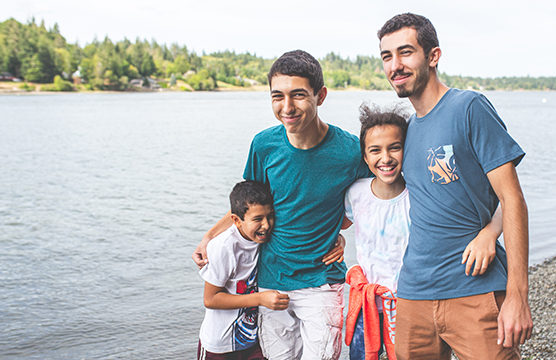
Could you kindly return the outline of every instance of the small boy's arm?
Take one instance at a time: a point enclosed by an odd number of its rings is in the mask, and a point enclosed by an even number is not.
[[[200,268],[204,266],[208,263],[206,251],[206,248],[210,240],[223,232],[230,227],[233,223],[231,216],[231,211],[228,211],[225,216],[218,221],[203,237],[201,241],[197,246],[192,254],[192,258],[196,265]]]
[[[289,304],[289,298],[287,294],[282,294],[277,291],[273,290],[248,294],[238,295],[228,293],[225,288],[216,286],[205,281],[204,298],[204,304],[206,308],[215,309],[235,309],[260,306],[265,306],[273,310],[283,310],[287,308]]]
[[[477,235],[467,246],[464,251],[462,257],[462,264],[466,263],[465,272],[467,276],[471,273],[472,276],[481,275],[485,273],[489,265],[493,260],[496,254],[496,241],[502,233],[502,213],[500,205],[496,210],[491,220]],[[471,271],[474,263],[475,264],[472,274]]]

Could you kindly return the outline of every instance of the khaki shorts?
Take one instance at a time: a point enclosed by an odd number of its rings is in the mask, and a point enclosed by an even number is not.
[[[263,306],[259,307],[259,340],[264,356],[269,359],[276,360],[338,360],[341,350],[341,332],[343,323],[344,291],[344,284],[325,285],[318,287],[279,292],[289,295],[290,300],[288,310],[271,310]],[[258,288],[260,292],[271,289]]]
[[[452,349],[460,360],[487,359],[520,359],[519,347],[505,348],[497,344],[497,319],[500,307],[505,297],[505,292],[490,293],[444,300],[410,300],[398,298],[397,306],[396,337],[395,348],[397,360],[417,360],[444,359],[449,360]]]

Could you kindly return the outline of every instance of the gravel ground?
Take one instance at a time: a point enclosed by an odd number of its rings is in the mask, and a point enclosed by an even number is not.
[[[521,347],[523,359],[534,360],[552,360],[556,359],[556,271],[556,256],[538,265],[530,267],[529,272],[529,302],[532,313],[534,326],[532,336],[533,337]]]

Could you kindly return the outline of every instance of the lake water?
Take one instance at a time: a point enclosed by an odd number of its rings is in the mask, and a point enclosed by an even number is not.
[[[222,93],[61,94],[30,96],[0,95],[0,359],[195,359],[198,331],[204,312],[202,305],[202,282],[189,256],[204,232],[228,210],[227,195],[235,182],[240,181],[251,138],[256,132],[275,124],[267,92],[230,92]],[[493,92],[487,94],[505,121],[511,133],[528,153],[517,169],[530,210],[530,264],[539,263],[545,258],[556,255],[556,169],[549,166],[553,161],[556,135],[556,92]],[[384,105],[399,101],[393,92],[331,92],[319,111],[323,120],[358,133],[358,105],[365,99]],[[346,258],[349,265],[355,262],[353,246],[348,246]]]

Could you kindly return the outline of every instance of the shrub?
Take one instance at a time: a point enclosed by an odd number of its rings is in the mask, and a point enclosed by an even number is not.
[[[33,91],[37,88],[33,85],[30,85],[26,82],[20,85],[19,86],[20,89],[28,92]]]

